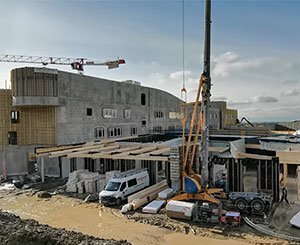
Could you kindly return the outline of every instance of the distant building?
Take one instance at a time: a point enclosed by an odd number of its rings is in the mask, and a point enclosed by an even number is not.
[[[212,101],[211,100],[210,105],[208,112],[208,118],[209,128],[218,130],[221,129],[225,129],[230,128],[236,125],[238,116],[237,115],[237,110],[227,108],[227,103],[224,101]],[[188,108],[188,119],[191,119],[194,105],[189,105]],[[198,113],[201,109],[199,103],[198,108]]]
[[[224,101],[212,101],[211,103],[211,107],[219,109],[220,115],[220,128],[223,129],[229,128],[236,125],[237,123],[238,115],[237,110],[227,108],[227,103]]]

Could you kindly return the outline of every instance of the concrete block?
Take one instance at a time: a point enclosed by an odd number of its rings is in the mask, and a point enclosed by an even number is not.
[[[171,187],[174,191],[178,191],[181,190],[182,186],[181,183],[181,179],[177,180],[171,180]]]

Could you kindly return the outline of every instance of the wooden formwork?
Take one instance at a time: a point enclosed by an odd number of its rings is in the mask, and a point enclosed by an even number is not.
[[[17,132],[17,144],[20,145],[43,145],[41,144],[50,145],[56,143],[56,118],[55,107],[48,106],[38,107],[12,107],[12,90],[0,90],[0,145],[8,145],[8,133],[11,131]],[[11,123],[11,111],[19,111],[19,122],[15,123]]]
[[[11,90],[5,89],[0,89],[0,145],[7,145],[8,143],[8,133],[10,129],[10,113],[12,109],[12,94]]]
[[[47,106],[41,107],[28,107],[20,108],[20,122],[17,126],[18,140],[18,145],[34,145],[38,144],[51,145],[56,143],[56,118],[55,107]]]

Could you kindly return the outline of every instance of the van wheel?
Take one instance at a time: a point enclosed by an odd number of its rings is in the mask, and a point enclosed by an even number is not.
[[[122,199],[121,198],[117,198],[116,203],[117,206],[120,206],[122,202]]]

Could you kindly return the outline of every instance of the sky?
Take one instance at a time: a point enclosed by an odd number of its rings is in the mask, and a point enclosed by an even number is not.
[[[183,84],[183,72],[187,90],[188,101],[194,101],[200,75],[203,69],[204,23],[204,2],[200,0],[60,0],[0,0],[0,54],[6,54],[82,58],[87,58],[100,61],[122,58],[126,59],[126,64],[117,69],[107,70],[104,66],[85,67],[85,75],[100,77],[119,81],[130,80],[140,81],[142,85],[162,89],[178,97]],[[229,108],[238,109],[238,118],[245,117],[254,122],[271,121],[290,121],[300,119],[300,0],[212,0],[212,36],[211,57],[212,99],[227,101]],[[25,66],[25,64],[9,63],[0,63],[0,88],[4,88],[6,80],[9,87],[11,69]],[[71,72],[77,72],[66,66],[47,66]],[[41,66],[36,64],[26,64],[26,66]]]

